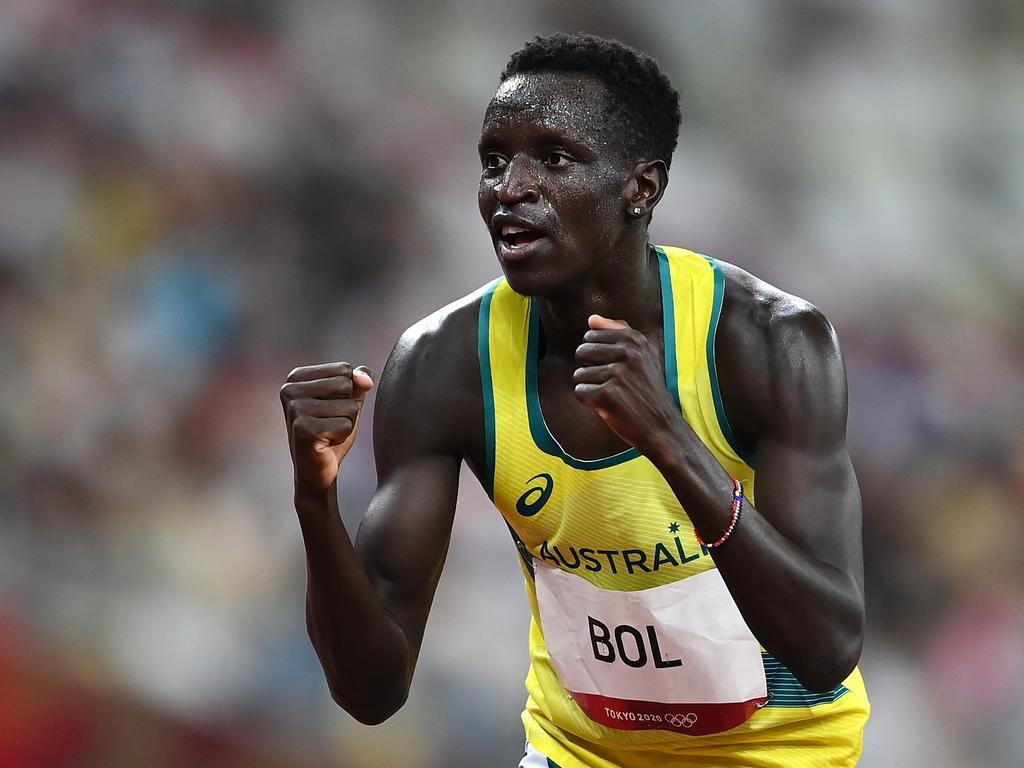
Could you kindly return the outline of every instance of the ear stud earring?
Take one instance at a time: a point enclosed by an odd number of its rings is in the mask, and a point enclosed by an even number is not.
[[[632,209],[632,214],[638,218],[641,214],[641,209],[638,205]]]

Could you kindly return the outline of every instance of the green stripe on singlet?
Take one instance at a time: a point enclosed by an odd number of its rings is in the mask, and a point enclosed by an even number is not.
[[[611,456],[590,460],[580,459],[567,453],[553,436],[544,418],[540,400],[538,384],[538,363],[541,331],[539,311],[537,302],[531,299],[529,303],[529,328],[527,346],[525,372],[526,399],[530,432],[536,446],[545,453],[562,461],[568,466],[582,470],[596,470],[611,467],[638,458],[641,454],[636,448],[632,447]]]
[[[503,279],[499,278],[488,286],[481,300],[478,324],[478,351],[484,411],[485,447],[484,487],[490,499],[494,502],[494,485],[496,446],[495,406],[491,366],[489,330],[492,298],[495,291]],[[531,577],[534,572],[532,558],[524,543],[512,527],[506,522],[508,529],[515,543],[518,552]]]
[[[484,412],[485,448],[484,487],[489,497],[493,502],[494,494],[495,451],[495,408],[491,369],[489,329],[490,325],[490,312],[493,295],[501,281],[500,277],[487,288],[481,300],[478,324],[478,350]]]
[[[574,468],[584,470],[596,470],[611,467],[637,458],[642,454],[635,448],[630,448],[612,456],[591,460],[579,459],[567,453],[554,437],[545,421],[540,401],[537,369],[540,343],[540,319],[537,303],[531,299],[529,309],[529,326],[526,359],[526,398],[530,430],[535,444],[540,450]],[[666,385],[681,412],[679,390],[676,345],[676,323],[670,266],[666,253],[656,245],[654,249],[658,257],[663,309],[663,326]]]
[[[752,454],[736,437],[728,421],[725,410],[718,379],[715,355],[715,339],[724,299],[725,279],[720,266],[716,260],[708,256],[704,256],[712,268],[714,276],[714,290],[712,312],[707,339],[706,352],[712,392],[716,414],[721,431],[734,452],[750,467],[756,469],[756,459]]]
[[[788,668],[768,653],[762,651],[762,659],[768,686],[769,700],[765,706],[770,707],[788,708],[809,707],[833,703],[850,691],[842,683],[831,691],[822,693],[812,693],[805,688]]]
[[[667,255],[661,247],[653,246],[658,258],[663,311],[663,326],[666,378],[666,385],[672,395],[677,408],[681,412],[678,375],[678,362],[676,350],[676,322],[670,263]]]

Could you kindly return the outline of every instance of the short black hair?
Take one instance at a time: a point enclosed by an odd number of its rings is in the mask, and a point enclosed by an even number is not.
[[[639,160],[663,160],[668,168],[676,145],[681,118],[678,93],[653,58],[619,41],[584,33],[570,34],[559,32],[546,37],[536,37],[512,55],[500,76],[500,83],[518,74],[535,72],[581,73],[597,79],[605,88],[609,97],[605,101],[605,113],[620,136],[624,147]]]

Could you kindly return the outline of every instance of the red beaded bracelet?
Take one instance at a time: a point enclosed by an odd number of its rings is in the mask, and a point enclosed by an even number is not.
[[[717,548],[727,541],[736,527],[741,515],[744,498],[741,482],[735,478],[732,478],[734,486],[731,507],[731,520],[722,536],[715,542],[705,542],[694,527],[694,532],[697,542],[708,549]]]

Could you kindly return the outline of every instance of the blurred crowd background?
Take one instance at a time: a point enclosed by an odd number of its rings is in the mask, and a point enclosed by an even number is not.
[[[304,630],[304,556],[290,501],[290,467],[277,391],[292,366],[342,358],[380,368],[401,330],[499,272],[475,204],[479,120],[508,55],[536,33],[584,30],[619,38],[656,56],[682,94],[684,122],[668,194],[654,219],[653,237],[735,262],[818,305],[839,329],[850,377],[850,440],[864,498],[868,633],[862,666],[874,706],[862,765],[871,768],[1010,768],[1024,765],[1024,143],[1024,4],[1010,0],[628,2],[624,0],[405,3],[398,0],[139,0],[1,0],[0,16],[0,766],[304,766],[425,768],[514,765],[521,753],[528,614],[514,547],[471,476],[465,476],[455,533],[408,706],[383,727],[361,727],[332,704]],[[356,526],[375,483],[368,429],[341,474],[345,523]]]

